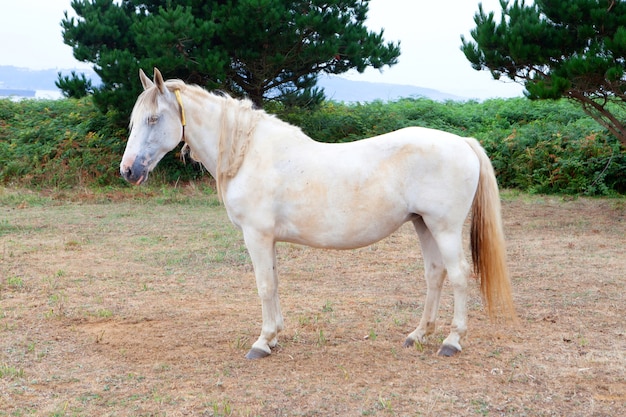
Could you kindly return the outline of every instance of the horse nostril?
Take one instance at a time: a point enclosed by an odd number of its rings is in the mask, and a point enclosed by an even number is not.
[[[125,168],[122,168],[121,171],[122,176],[126,179],[128,179],[131,177],[132,173],[132,169],[129,167]]]

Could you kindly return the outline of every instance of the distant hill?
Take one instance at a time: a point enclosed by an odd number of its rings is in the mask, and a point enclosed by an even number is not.
[[[86,77],[92,79],[97,79],[97,75],[90,69],[56,69],[34,70],[26,68],[22,68],[13,66],[0,66],[0,88],[4,89],[21,90],[56,90],[55,82],[60,71],[64,75],[70,74],[72,70],[78,73],[85,73]]]
[[[55,69],[35,70],[12,66],[0,66],[0,97],[26,97],[57,98],[61,96],[60,92],[56,87],[55,82],[58,78],[59,71],[64,75],[70,74],[72,70],[79,74],[84,73],[87,78],[94,80],[99,80],[94,71],[87,69]]]
[[[321,75],[318,81],[318,86],[323,88],[328,99],[334,101],[351,103],[356,102],[368,102],[376,100],[390,101],[408,97],[423,97],[438,101],[456,100],[465,100],[465,98],[442,92],[437,90],[407,85],[401,85],[348,80],[339,76]],[[96,73],[90,69],[57,69],[35,70],[10,66],[0,66],[0,96],[8,96],[6,92],[10,91],[10,95],[26,97],[33,97],[33,91],[59,92],[55,85],[59,71],[64,75],[69,75],[73,70],[78,74],[84,73],[87,78],[92,80],[93,85],[98,85],[100,81]]]
[[[422,97],[438,101],[446,101],[450,100],[455,101],[467,100],[467,98],[457,96],[432,89],[408,85],[404,85],[383,83],[377,83],[344,79],[339,76],[320,76],[318,80],[318,86],[324,88],[326,97],[330,100],[341,102],[369,102],[377,100],[392,101],[402,98],[417,97]]]
[[[56,89],[54,82],[57,77],[57,71],[52,69],[48,70],[30,70],[26,68],[20,68],[12,66],[0,66],[0,88],[8,90],[47,90]]]

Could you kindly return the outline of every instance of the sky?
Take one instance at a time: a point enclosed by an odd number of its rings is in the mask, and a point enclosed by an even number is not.
[[[433,89],[463,97],[482,99],[496,97],[514,97],[523,95],[523,87],[511,81],[494,81],[488,71],[475,71],[460,50],[461,34],[470,39],[469,31],[475,26],[473,18],[481,1],[485,10],[500,13],[499,0],[370,0],[367,24],[369,30],[377,32],[383,28],[385,41],[400,41],[401,53],[398,64],[378,70],[370,68],[361,74],[354,71],[344,74],[345,78],[354,80],[409,85]],[[0,0],[2,4],[0,18],[0,65],[9,65],[34,69],[58,69],[89,68],[89,64],[76,61],[73,57],[71,48],[63,43],[60,24],[65,10],[72,16],[71,0]]]

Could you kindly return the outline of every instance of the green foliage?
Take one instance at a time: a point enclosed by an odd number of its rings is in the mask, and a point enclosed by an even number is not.
[[[63,187],[88,184],[110,178],[116,170],[114,160],[122,149],[124,132],[109,129],[107,118],[95,110],[89,99],[73,100],[44,101],[28,100],[16,103],[9,100],[0,100],[0,181],[5,183],[16,180],[25,185]]]
[[[113,116],[100,114],[89,97],[78,100],[28,100],[13,102],[7,99],[0,100],[0,183],[14,183],[38,188],[45,187],[64,187],[98,185],[124,185],[119,175],[119,162],[124,150],[127,133],[126,128],[117,128],[113,122]],[[170,154],[164,162],[165,180],[175,180],[181,176],[190,179],[202,174],[196,166],[179,164],[175,159],[176,154]]]
[[[260,107],[267,98],[285,98],[291,103],[298,94],[305,94],[297,103],[318,98],[320,92],[314,90],[317,74],[321,72],[339,74],[354,68],[361,72],[370,66],[376,68],[395,64],[400,53],[398,44],[384,42],[382,33],[369,32],[364,25],[370,0],[267,0],[209,1],[185,0],[176,2],[160,0],[72,0],[72,6],[78,18],[65,16],[61,23],[65,43],[72,46],[74,55],[78,60],[92,63],[103,84],[93,92],[95,103],[105,112],[114,109],[121,115],[128,115],[141,88],[137,75],[139,68],[150,71],[156,65],[167,78],[177,78],[212,89],[219,88],[238,96],[245,95]]]
[[[91,80],[88,80],[84,74],[78,75],[75,71],[71,71],[71,76],[63,76],[61,72],[58,73],[58,79],[55,83],[56,87],[60,89],[64,97],[69,98],[81,98],[93,93],[93,88]]]
[[[586,112],[621,141],[626,148],[626,125],[610,103],[618,103],[622,106],[626,105],[626,7],[626,2],[598,0],[571,0],[567,1],[537,0],[528,6],[523,0],[510,2],[501,1],[502,14],[498,22],[493,12],[486,14],[480,5],[475,17],[476,28],[471,31],[473,42],[462,38],[462,50],[475,69],[488,69],[497,80],[501,75],[524,82],[529,97],[533,99],[555,99],[567,97],[580,103]]]
[[[317,111],[297,111],[293,109],[273,108],[281,117],[302,128],[310,136],[322,142],[346,142],[380,134],[408,126],[429,127],[479,139],[491,157],[501,187],[540,193],[607,195],[626,192],[626,154],[617,139],[599,126],[577,106],[567,101],[529,101],[525,99],[491,100],[483,102],[450,102],[440,103],[425,99],[405,99],[390,103],[377,102],[366,104],[346,105],[328,102]]]
[[[389,132],[407,126],[429,127],[479,139],[491,157],[501,187],[540,193],[550,193],[598,195],[626,194],[626,154],[616,138],[600,127],[576,105],[567,101],[530,101],[525,99],[491,100],[483,102],[437,102],[421,99],[405,99],[390,103],[377,102],[351,105],[326,102],[316,109],[287,107],[275,101],[267,108],[284,120],[301,127],[312,138],[325,142],[346,142]],[[28,100],[16,103],[0,99],[0,183],[11,183],[38,188],[55,187],[123,185],[118,169],[127,134],[126,129],[113,128],[112,115],[101,115],[88,97],[79,100],[38,101]],[[159,165],[151,181],[164,183],[197,180],[207,175],[197,164],[181,163],[179,147],[175,152],[170,152]]]

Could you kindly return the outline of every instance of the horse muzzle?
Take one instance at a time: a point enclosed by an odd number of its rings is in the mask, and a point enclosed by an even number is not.
[[[122,163],[120,167],[120,172],[123,178],[128,182],[135,185],[139,185],[143,183],[148,179],[149,169],[149,165],[137,159],[136,158],[132,165],[129,165]]]

